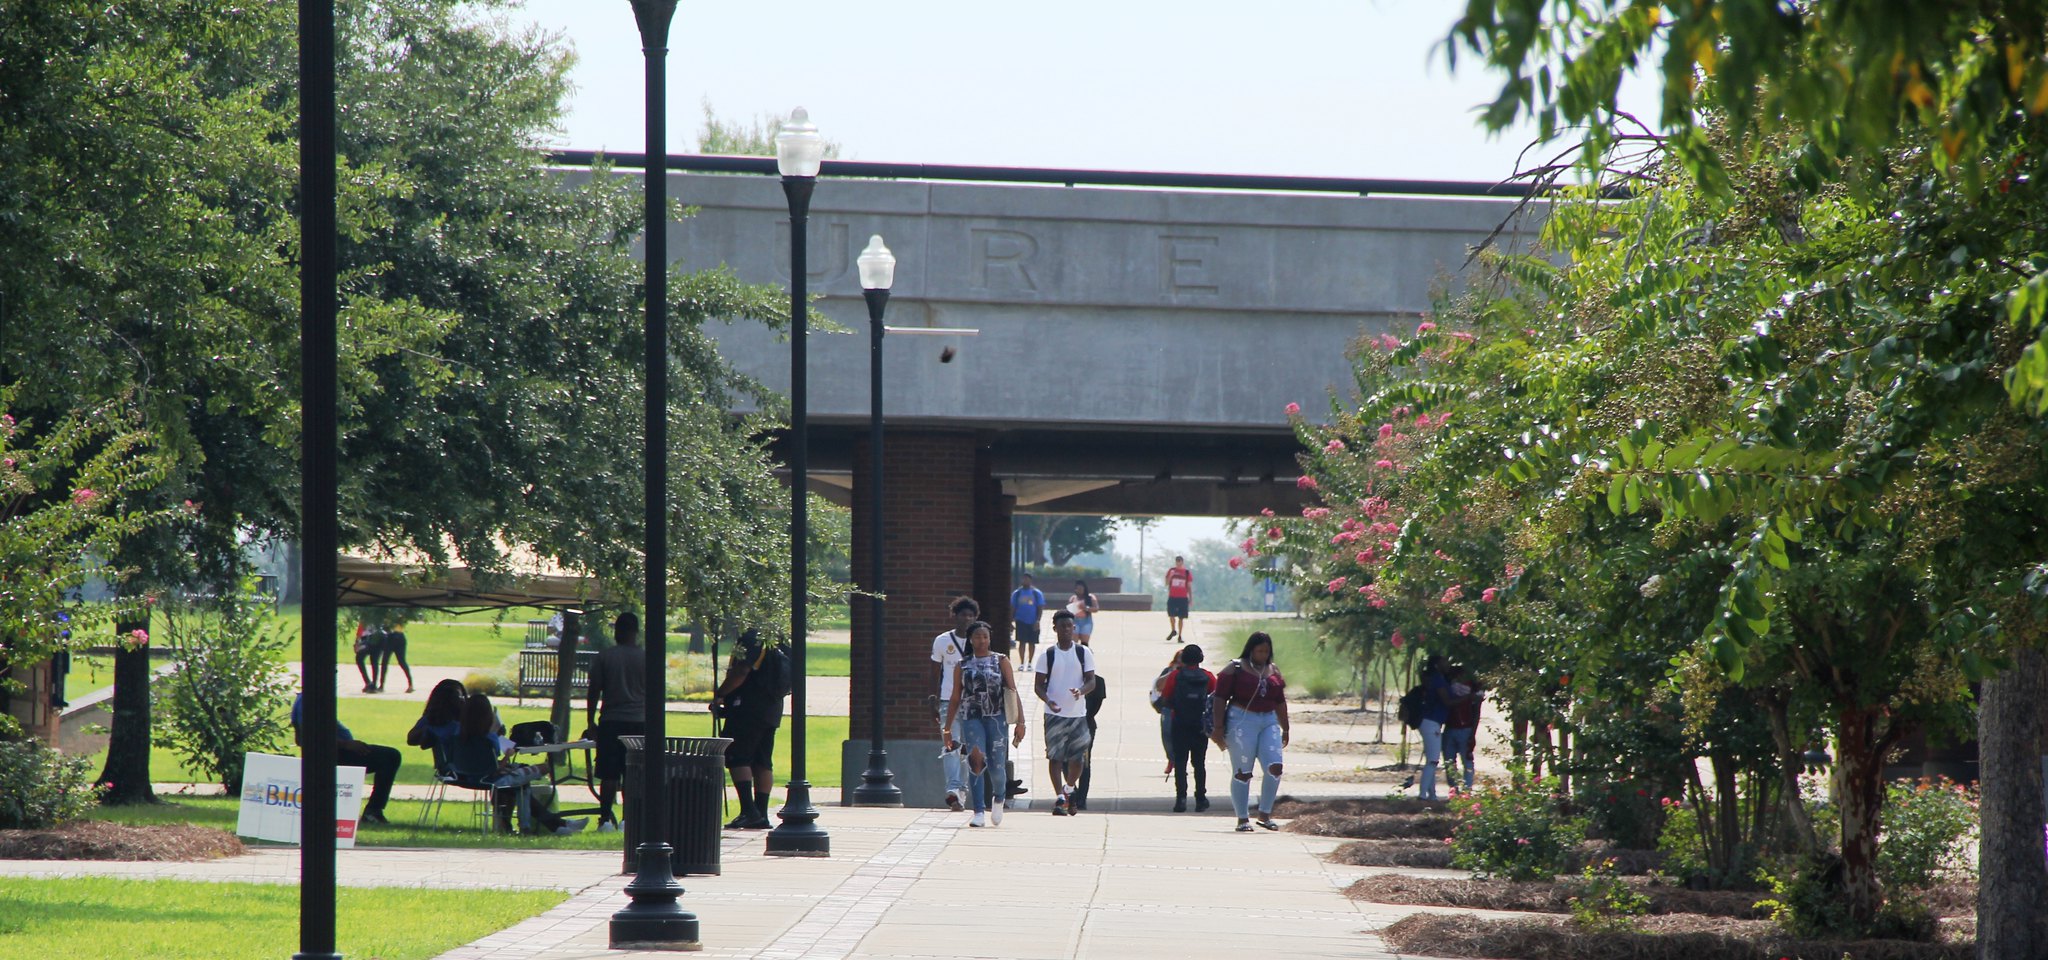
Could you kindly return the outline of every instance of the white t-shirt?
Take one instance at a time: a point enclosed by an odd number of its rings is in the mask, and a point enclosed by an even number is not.
[[[942,669],[939,693],[940,701],[950,701],[953,697],[953,687],[955,668],[964,657],[963,649],[971,649],[966,637],[956,637],[953,631],[949,630],[934,638],[930,660],[941,664]]]
[[[1086,646],[1076,643],[1071,650],[1063,650],[1055,643],[1036,655],[1034,662],[1034,673],[1048,676],[1046,717],[1086,717],[1085,698],[1075,698],[1070,690],[1081,687],[1084,682],[1084,673],[1093,672],[1096,667],[1091,650]]]

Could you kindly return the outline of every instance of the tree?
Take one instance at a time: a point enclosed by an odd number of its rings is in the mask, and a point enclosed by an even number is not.
[[[697,151],[702,154],[740,156],[776,156],[774,139],[782,124],[789,120],[790,114],[775,114],[757,115],[750,123],[719,118],[710,102],[707,98],[701,102],[704,120],[698,135]],[[823,157],[836,160],[841,154],[841,145],[834,141],[827,141]]]
[[[1016,534],[1023,542],[1025,563],[1039,565],[1065,565],[1075,557],[1105,550],[1113,540],[1116,519],[1108,517],[1087,517],[1067,515],[1019,515],[1012,520]]]

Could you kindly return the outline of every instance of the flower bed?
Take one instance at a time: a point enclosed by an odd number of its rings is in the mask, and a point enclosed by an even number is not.
[[[1570,901],[1585,890],[1585,883],[1572,881],[1528,882],[1486,881],[1385,875],[1364,878],[1345,890],[1349,898],[1382,903],[1565,914],[1571,911]],[[1683,914],[1751,920],[1769,919],[1769,910],[1755,907],[1768,893],[1733,891],[1700,891],[1639,881],[1628,884],[1647,896],[1649,914]]]
[[[1380,934],[1395,953],[1455,958],[1489,958],[1493,960],[1844,960],[1972,960],[1976,948],[1972,942],[1925,943],[1905,941],[1800,941],[1786,937],[1769,921],[1677,914],[1641,918],[1642,932],[1587,932],[1574,927],[1566,917],[1550,917],[1497,921],[1433,914],[1414,914],[1387,926]]]

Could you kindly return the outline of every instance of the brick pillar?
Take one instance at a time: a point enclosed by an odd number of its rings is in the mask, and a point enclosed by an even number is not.
[[[1010,639],[1012,620],[1008,600],[1011,589],[1011,568],[1012,516],[1016,498],[1003,494],[1000,481],[993,477],[991,457],[987,448],[977,450],[974,484],[976,494],[974,535],[975,543],[975,594],[982,608],[982,618],[992,626],[992,640],[1006,642]]]
[[[884,732],[888,739],[933,739],[937,730],[925,698],[937,693],[930,656],[932,637],[952,626],[948,606],[955,596],[972,593],[976,580],[976,463],[973,434],[890,430],[885,440],[884,472],[886,633]],[[870,737],[871,620],[867,601],[852,604],[851,739],[859,741]],[[865,441],[857,444],[853,466],[852,569],[857,584],[870,584],[868,451]]]

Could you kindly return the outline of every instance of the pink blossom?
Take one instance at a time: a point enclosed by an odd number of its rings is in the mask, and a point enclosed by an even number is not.
[[[1284,537],[1284,533],[1282,529],[1276,525],[1268,528],[1267,533],[1268,538],[1274,540],[1279,540]]]
[[[1228,559],[1228,567],[1234,570],[1241,568],[1243,564],[1243,558],[1238,556],[1234,556]]]
[[[132,648],[138,648],[145,645],[149,642],[149,636],[146,630],[138,628],[130,631],[123,638],[123,643]]]
[[[1367,584],[1359,587],[1357,591],[1359,594],[1371,596],[1373,584]]]
[[[1425,334],[1433,331],[1437,329],[1437,324],[1431,321],[1424,321],[1417,325],[1417,334]]]
[[[1240,545],[1241,549],[1246,553],[1250,553],[1256,550],[1256,539],[1248,536]]]
[[[1301,409],[1299,403],[1291,402],[1286,405],[1285,410],[1286,414],[1291,417],[1299,414]]]
[[[1366,527],[1359,519],[1346,517],[1341,524],[1341,529],[1348,531],[1361,531]]]
[[[1390,644],[1395,649],[1400,649],[1404,647],[1406,641],[1404,636],[1401,632],[1397,630],[1390,636]]]
[[[1313,476],[1303,475],[1297,479],[1296,484],[1298,489],[1309,490],[1318,489],[1318,484]]]
[[[81,488],[73,492],[72,499],[75,505],[82,506],[89,506],[98,496],[97,492],[89,488]]]
[[[1394,549],[1394,545],[1391,541],[1381,540],[1378,544],[1378,550],[1390,552]]]
[[[1498,588],[1492,587],[1488,587],[1483,590],[1480,599],[1482,603],[1491,603],[1495,601],[1498,596]]]
[[[1385,349],[1391,352],[1400,348],[1401,342],[1398,338],[1391,334],[1381,334],[1379,340],[1380,345]]]
[[[16,460],[13,458],[5,458],[4,465],[8,468],[14,468],[16,465]]]
[[[1504,568],[1504,573],[1507,579],[1515,579],[1520,577],[1525,570],[1524,566],[1517,564],[1509,563]]]
[[[1376,597],[1371,601],[1370,606],[1375,609],[1383,609],[1387,604],[1387,600]]]
[[[1474,624],[1471,620],[1460,623],[1459,633],[1464,636],[1473,636]]]
[[[1376,518],[1388,511],[1390,505],[1384,498],[1372,497],[1361,502],[1360,506],[1362,511],[1368,516]]]
[[[1395,429],[1391,423],[1383,423],[1378,429],[1378,436],[1381,441],[1386,441],[1391,439],[1395,433]]]
[[[1406,405],[1402,405],[1395,408],[1392,412],[1392,416],[1396,418],[1402,418],[1407,416],[1412,412],[1412,408]]]
[[[1348,581],[1347,577],[1340,576],[1329,581],[1327,585],[1327,591],[1334,594],[1342,589]]]
[[[189,515],[197,515],[200,511],[200,505],[189,499],[183,500],[183,510]]]
[[[1451,412],[1446,411],[1440,414],[1436,420],[1437,426],[1441,427],[1449,422],[1452,416]]]
[[[1262,508],[1260,512],[1261,516],[1271,518],[1275,516],[1275,512],[1270,508]]]
[[[1375,467],[1382,469],[1390,469],[1394,467],[1394,462],[1389,459],[1380,459],[1375,462]]]
[[[1468,343],[1476,342],[1476,338],[1474,334],[1462,331],[1455,331],[1448,334],[1450,336],[1463,342]]]
[[[1533,338],[1537,336],[1537,332],[1532,328],[1524,328],[1523,333],[1526,337]]]
[[[1463,594],[1461,585],[1453,585],[1444,591],[1441,597],[1441,602],[1448,604],[1457,602],[1462,598]]]
[[[1422,429],[1428,429],[1431,425],[1431,419],[1427,413],[1417,415],[1415,422],[1416,427]]]
[[[1307,507],[1302,510],[1302,517],[1309,520],[1320,520],[1328,516],[1330,512],[1329,508],[1323,507]]]
[[[1342,452],[1347,448],[1341,439],[1335,439],[1333,438],[1326,443],[1323,451],[1327,454],[1332,454]]]
[[[1516,844],[1526,846],[1531,842],[1526,838],[1517,838]]]
[[[1408,440],[1408,435],[1404,433],[1397,433],[1394,438],[1396,442],[1402,442]]]

